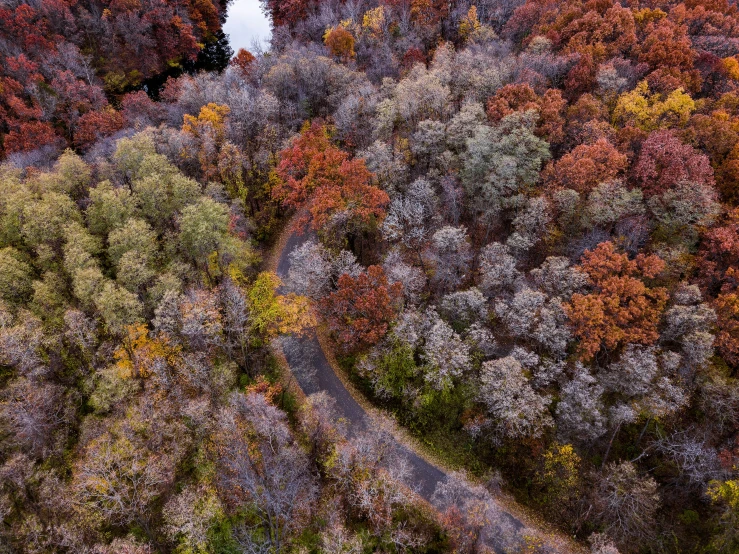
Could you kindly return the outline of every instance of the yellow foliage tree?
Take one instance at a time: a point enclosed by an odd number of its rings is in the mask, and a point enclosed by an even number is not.
[[[226,118],[230,112],[230,107],[214,103],[210,103],[201,108],[198,118],[188,114],[184,114],[183,132],[192,136],[197,140],[197,157],[206,180],[216,179],[220,174],[219,163],[219,152],[214,152],[213,148],[220,150],[226,140],[225,131]]]
[[[632,91],[624,93],[618,99],[613,116],[613,123],[623,126],[631,124],[646,131],[651,131],[662,128],[668,128],[684,126],[696,108],[696,104],[690,96],[681,88],[674,90],[665,97],[660,94],[650,94],[648,82],[643,79]]]
[[[174,365],[179,357],[179,348],[171,345],[163,338],[152,339],[149,335],[149,331],[145,323],[128,326],[122,345],[114,354],[118,371],[121,378],[147,378],[151,373],[151,369],[156,360],[164,360],[170,365]]]
[[[384,32],[386,22],[384,8],[382,5],[366,12],[363,17],[362,25],[363,29],[370,31],[375,37],[380,37]]]
[[[715,503],[724,506],[724,510],[721,516],[721,522],[725,531],[714,538],[713,545],[718,551],[725,552],[736,552],[739,547],[739,480],[729,480],[724,482],[718,481],[712,481],[709,485],[707,492],[710,499]]]
[[[477,13],[477,8],[473,4],[469,9],[465,17],[461,21],[459,25],[459,34],[462,39],[466,41],[471,35],[480,30],[481,26]]]
[[[308,298],[291,293],[286,295],[278,295],[277,290],[282,283],[278,276],[271,272],[261,272],[247,293],[250,311],[250,325],[255,341],[267,341],[280,334],[300,333],[305,329],[314,324],[314,319],[310,312]]]
[[[210,103],[201,108],[198,118],[188,114],[184,114],[184,121],[182,131],[192,135],[198,138],[203,138],[212,131],[215,132],[216,137],[222,141],[225,131],[225,120],[230,112],[230,107],[214,103]]]

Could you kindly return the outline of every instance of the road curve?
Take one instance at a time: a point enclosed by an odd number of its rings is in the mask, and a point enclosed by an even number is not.
[[[290,348],[282,347],[283,353],[293,375],[303,391],[307,395],[323,391],[335,400],[338,415],[346,420],[350,437],[367,430],[371,424],[371,418],[350,393],[335,372],[322,349],[315,332],[311,331],[302,338],[290,338]],[[498,521],[492,521],[490,527],[483,535],[484,544],[500,553],[510,552],[512,535],[514,544],[521,541],[523,536],[531,531],[522,522],[494,500],[490,500],[495,503],[493,512]],[[411,482],[405,484],[420,494],[426,500],[430,502],[437,485],[448,478],[446,473],[430,463],[420,455],[396,439],[398,449],[407,461],[412,470],[410,476]],[[278,254],[276,269],[278,276],[285,282],[290,268],[289,253],[311,237],[308,233],[301,234],[288,229],[290,234]],[[551,546],[547,549],[551,552],[565,553],[573,550],[560,544],[556,547]]]

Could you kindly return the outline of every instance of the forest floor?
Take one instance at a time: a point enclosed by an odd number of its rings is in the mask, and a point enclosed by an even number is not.
[[[451,468],[406,432],[388,415],[370,404],[364,396],[351,384],[334,357],[330,337],[318,326],[299,337],[284,337],[275,344],[276,355],[284,366],[288,383],[293,385],[296,380],[302,394],[308,395],[324,391],[335,401],[337,415],[344,420],[350,437],[367,431],[382,430],[390,434],[410,469],[407,486],[433,505],[432,496],[438,484],[449,478],[456,468]],[[583,553],[584,549],[569,538],[556,531],[501,492],[491,496],[491,513],[496,514],[482,535],[485,544],[501,554],[516,551],[528,552],[527,546],[539,545],[537,552],[568,553]],[[282,232],[265,264],[268,270],[275,272],[285,282],[290,267],[289,253],[311,237],[310,233],[299,233],[289,222]]]

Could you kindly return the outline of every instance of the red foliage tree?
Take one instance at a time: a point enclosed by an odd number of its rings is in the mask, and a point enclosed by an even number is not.
[[[739,287],[739,230],[739,208],[735,208],[726,215],[724,223],[709,230],[704,235],[698,252],[699,264],[699,282],[704,290],[711,296],[715,296],[720,292],[731,292]]]
[[[271,16],[272,22],[276,27],[284,25],[293,26],[306,18],[308,14],[318,3],[314,0],[261,0],[263,7]]]
[[[256,58],[248,50],[241,48],[236,55],[231,59],[230,64],[238,69],[241,74],[245,77],[250,76],[254,68]]]
[[[389,197],[385,192],[370,183],[373,175],[367,168],[363,159],[349,159],[349,154],[333,146],[330,141],[327,128],[322,123],[314,122],[311,126],[306,125],[300,134],[291,145],[280,153],[280,160],[275,172],[277,179],[272,191],[273,197],[292,209],[306,207],[310,215],[310,221],[314,229],[325,229],[331,221],[342,220],[355,227],[369,226],[382,220],[385,215],[385,207],[389,202]],[[301,219],[300,224],[309,223]]]
[[[376,344],[386,333],[397,312],[402,293],[402,286],[399,282],[390,285],[382,268],[378,266],[371,266],[356,278],[343,273],[338,282],[338,289],[323,301],[322,308],[331,330],[342,345],[348,352]]]
[[[611,351],[627,343],[652,344],[659,338],[658,324],[668,298],[667,291],[661,287],[650,287],[643,280],[655,278],[665,267],[664,262],[656,255],[646,256],[641,254],[631,261],[626,254],[618,253],[611,242],[600,243],[594,251],[585,251],[579,270],[587,274],[592,290],[587,294],[576,293],[565,307],[575,336],[579,341],[579,352],[582,359],[590,360],[603,348]]]
[[[51,144],[58,140],[53,128],[48,122],[36,121],[29,121],[25,122],[10,122],[10,130],[4,139],[2,145],[6,153],[10,153],[35,149],[45,145]]]
[[[600,139],[591,145],[580,145],[557,161],[548,165],[541,176],[550,188],[569,188],[587,194],[600,183],[620,177],[627,167],[627,158],[605,139]]]
[[[651,89],[665,92],[682,86],[687,89],[693,91],[700,90],[701,81],[699,72],[693,70],[693,66],[696,56],[687,32],[687,27],[674,22],[669,18],[663,18],[656,22],[650,22],[646,29],[646,38],[640,43],[638,60],[649,65],[654,73],[648,77]]]
[[[739,294],[736,291],[732,292],[721,293],[712,304],[716,312],[717,318],[716,324],[718,329],[716,337],[715,345],[719,353],[727,363],[735,367],[739,367]]]
[[[86,113],[80,119],[74,137],[74,141],[77,146],[82,148],[89,147],[100,138],[111,135],[122,128],[124,123],[124,119],[122,114],[110,108]]]
[[[714,186],[713,170],[707,157],[689,145],[684,144],[672,130],[659,130],[650,134],[644,142],[637,162],[633,168],[633,180],[644,192],[646,196],[661,194],[678,183],[684,181]]]

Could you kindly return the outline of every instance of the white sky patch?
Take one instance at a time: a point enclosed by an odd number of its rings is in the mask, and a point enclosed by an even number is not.
[[[229,41],[235,55],[241,47],[250,50],[254,40],[260,41],[266,47],[271,34],[270,23],[267,17],[262,11],[259,0],[234,0],[228,8],[227,20],[223,27],[223,31],[229,36]]]

